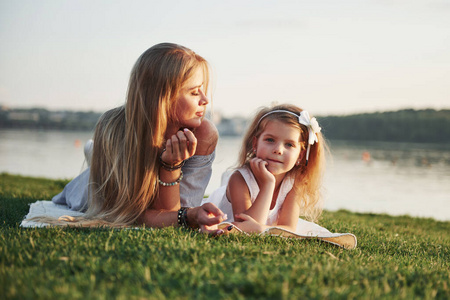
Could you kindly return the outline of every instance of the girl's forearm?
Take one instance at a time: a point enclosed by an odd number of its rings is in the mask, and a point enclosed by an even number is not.
[[[295,227],[287,225],[275,225],[273,226],[267,226],[270,227],[277,227],[285,229],[289,231],[294,232],[296,231],[296,225]]]
[[[259,193],[257,197],[251,206],[244,213],[254,218],[257,222],[261,224],[265,224],[268,217],[269,212],[273,194],[274,187],[268,185],[261,188]]]

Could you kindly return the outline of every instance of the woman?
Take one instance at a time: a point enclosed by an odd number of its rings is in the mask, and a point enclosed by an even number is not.
[[[125,226],[137,223],[153,227],[161,227],[179,224],[181,226],[199,228],[205,232],[217,232],[209,228],[227,218],[216,206],[210,204],[199,207],[207,184],[211,175],[211,166],[218,137],[217,131],[212,123],[204,118],[206,106],[209,102],[206,96],[208,88],[209,72],[207,61],[189,49],[176,44],[162,43],[152,47],[140,56],[131,72],[126,102],[124,106],[110,110],[101,117],[95,129],[90,177],[87,170],[68,184],[62,193],[54,197],[53,202],[68,204],[72,209],[81,210],[87,205],[85,220],[97,220],[99,224],[108,224],[112,226]],[[180,208],[181,203],[185,206],[198,206],[190,209]]]

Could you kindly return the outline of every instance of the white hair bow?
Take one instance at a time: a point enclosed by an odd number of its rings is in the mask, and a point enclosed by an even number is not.
[[[310,146],[314,144],[316,141],[318,144],[318,138],[317,133],[321,132],[321,128],[318,123],[315,117],[311,118],[310,117],[309,113],[307,111],[303,110],[300,114],[299,118],[298,119],[299,123],[305,125],[308,129],[309,135],[307,151],[306,156],[306,166],[308,163],[309,156],[310,150]]]
[[[311,118],[308,112],[304,110],[300,114],[299,119],[299,123],[304,125],[308,127],[309,134],[309,138],[308,143],[311,145],[318,141],[317,133],[321,132],[321,128],[318,123],[315,117]]]

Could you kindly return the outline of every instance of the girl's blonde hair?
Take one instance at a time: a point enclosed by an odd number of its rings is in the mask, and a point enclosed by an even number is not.
[[[317,133],[318,143],[314,143],[311,147],[307,167],[306,164],[306,149],[309,137],[309,133],[308,128],[304,125],[299,123],[298,117],[286,112],[276,112],[269,114],[263,118],[262,117],[271,111],[280,110],[289,111],[299,116],[303,109],[291,104],[283,104],[272,107],[266,107],[261,109],[257,112],[244,137],[243,144],[239,156],[238,166],[248,166],[250,160],[256,156],[253,150],[253,142],[256,137],[257,140],[263,132],[270,121],[276,120],[297,128],[300,132],[301,162],[288,172],[288,175],[294,176],[294,188],[301,197],[298,201],[301,208],[301,214],[311,221],[317,221],[322,212],[321,193],[322,178],[325,167],[325,152],[327,148],[325,140],[321,133]]]

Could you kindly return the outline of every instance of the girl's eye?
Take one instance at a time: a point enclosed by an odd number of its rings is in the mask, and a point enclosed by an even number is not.
[[[269,142],[274,142],[274,139],[272,138],[266,138],[266,141]]]
[[[291,143],[286,143],[286,146],[290,148],[293,147],[295,147],[295,145]]]

